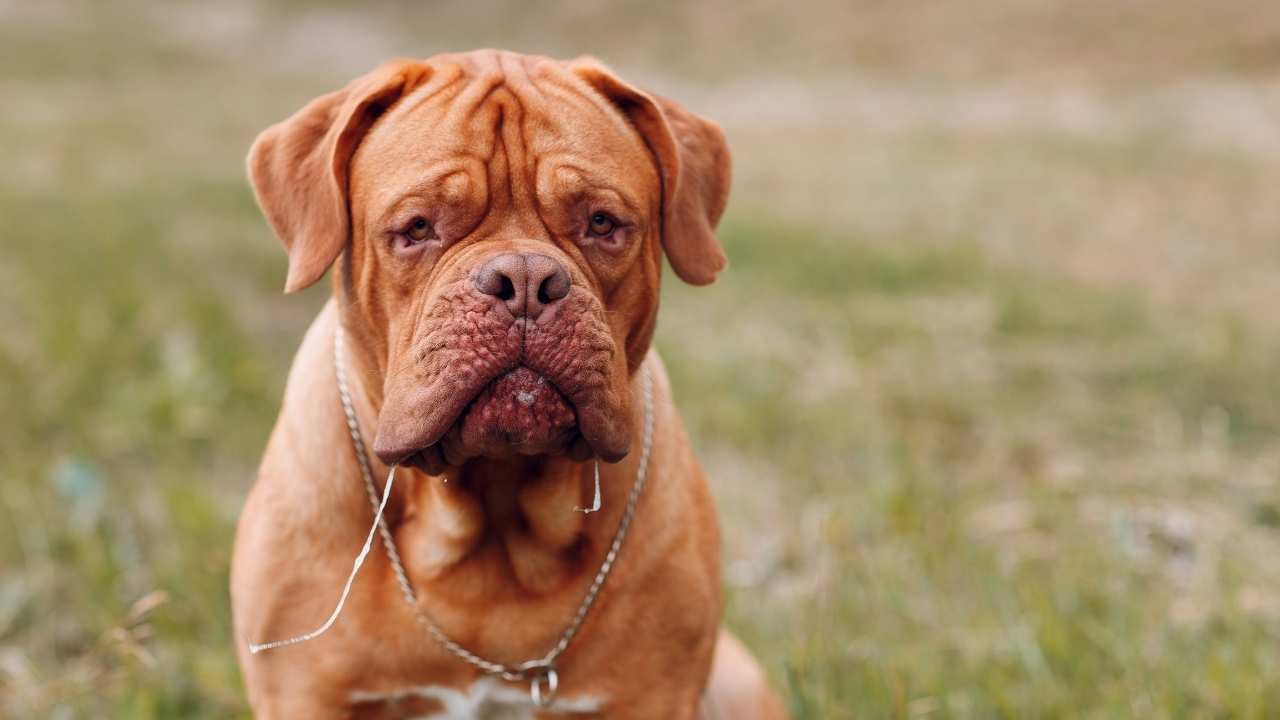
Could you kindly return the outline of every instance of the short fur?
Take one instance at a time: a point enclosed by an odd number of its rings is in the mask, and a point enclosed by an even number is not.
[[[743,647],[720,630],[719,532],[709,489],[684,433],[661,362],[651,347],[663,255],[688,283],[709,284],[727,261],[714,233],[729,190],[729,152],[716,125],[625,83],[593,59],[565,62],[493,51],[389,62],[263,132],[249,154],[249,173],[258,200],[289,255],[288,292],[307,287],[343,256],[330,301],[309,329],[291,369],[283,405],[238,528],[231,583],[236,636],[250,702],[260,718],[378,718],[489,711],[489,702],[533,718],[520,685],[492,680],[445,651],[420,629],[399,593],[385,553],[377,547],[356,583],[344,614],[327,635],[306,644],[249,656],[245,643],[294,635],[313,627],[329,613],[371,518],[334,382],[333,334],[338,322],[347,330],[352,389],[362,432],[373,442],[375,475],[384,477],[389,463],[403,463],[387,514],[422,609],[467,648],[487,658],[513,663],[540,656],[555,642],[603,559],[636,474],[641,429],[640,368],[654,377],[655,424],[649,484],[615,570],[575,642],[559,660],[561,709],[569,716],[622,718],[783,718],[782,706]],[[461,420],[491,379],[521,364],[551,381],[573,407],[578,427],[571,440],[551,433],[536,446],[505,447]],[[475,288],[476,269],[501,253],[537,253],[565,267],[573,287],[556,309],[537,318],[516,318]],[[584,242],[584,214],[602,204],[625,220],[614,244]],[[395,251],[396,233],[406,216],[429,218],[436,239],[409,250]],[[590,501],[592,458],[602,458],[603,510],[589,516],[571,510]]]

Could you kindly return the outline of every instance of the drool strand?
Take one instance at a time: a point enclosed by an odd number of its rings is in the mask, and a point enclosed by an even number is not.
[[[342,612],[351,590],[355,579],[370,552],[375,532],[378,527],[392,490],[397,466],[391,465],[383,495],[362,548],[354,561],[352,569],[347,579],[337,604],[329,618],[319,627],[305,634],[285,639],[259,643],[248,643],[249,652],[255,655],[263,651],[298,644],[312,640],[322,635],[330,629]]]
[[[594,498],[591,507],[587,508],[576,506],[573,509],[584,514],[588,514],[599,511],[602,503],[601,498],[601,493],[599,467],[599,461],[594,462]]]

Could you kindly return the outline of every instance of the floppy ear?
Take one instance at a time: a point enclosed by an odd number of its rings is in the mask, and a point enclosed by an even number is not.
[[[382,113],[404,94],[421,85],[430,73],[427,65],[416,61],[392,61],[351,82],[343,89],[315,99],[291,117],[264,130],[255,140],[248,157],[248,175],[260,206],[289,256],[289,267],[285,290],[290,293],[310,286],[322,276],[349,241],[348,175],[350,159],[363,136]]]
[[[663,218],[662,241],[665,252],[676,274],[691,285],[708,285],[728,262],[714,230],[727,202],[730,183],[730,156],[724,134],[716,124],[687,111],[673,101],[645,93],[621,80],[594,58],[584,57],[570,62],[569,70],[584,80],[624,113],[643,138],[657,160],[663,184]]]

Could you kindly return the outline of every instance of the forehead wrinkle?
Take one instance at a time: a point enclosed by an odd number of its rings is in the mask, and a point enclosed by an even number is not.
[[[442,196],[438,191],[451,178],[460,175],[470,178],[469,168],[459,165],[457,161],[452,159],[433,162],[419,174],[424,178],[407,186],[392,185],[387,188],[387,192],[374,199],[385,208],[376,220],[381,222],[396,214],[409,202],[416,199],[439,200],[447,203],[456,199],[446,194]]]
[[[621,111],[589,88],[580,88],[575,85],[553,83],[541,89],[544,93],[558,101],[552,104],[557,108],[567,105],[573,109],[569,112],[546,116],[546,121],[561,133],[563,137],[575,140],[581,139],[607,146],[609,155],[616,156],[628,151],[636,154],[636,158],[650,159],[649,148],[638,131]],[[566,132],[566,125],[572,121],[584,117],[594,122],[586,129],[574,128],[572,133]],[[584,149],[578,141],[568,145],[560,141],[557,146]]]
[[[499,123],[497,131],[505,153],[507,178],[505,178],[509,199],[515,202],[517,193],[521,196],[519,200],[526,202],[531,200],[531,188],[527,178],[530,167],[529,158],[531,154],[529,140],[526,131],[526,109],[517,94],[510,87],[506,87],[498,97],[502,99],[500,113],[500,117],[508,121]]]
[[[487,165],[486,170],[491,191],[490,196],[491,210],[494,203],[494,189],[505,190],[507,208],[513,206],[513,184],[511,176],[513,172],[510,161],[510,151],[503,135],[505,104],[500,101],[501,94],[495,92],[495,101],[490,109],[492,117],[492,127],[487,130],[492,136],[491,144],[492,150],[490,161]]]
[[[549,83],[543,87],[539,87],[539,95],[548,96],[572,107],[576,111],[580,112],[585,111],[595,116],[610,116],[609,108],[602,102],[598,103],[588,96],[576,91],[573,87],[557,83]]]
[[[504,84],[505,94],[508,105],[511,132],[505,132],[504,141],[508,148],[510,172],[530,173],[535,169],[537,152],[536,135],[539,129],[545,129],[549,124],[539,109],[545,105],[545,97],[528,72],[529,58],[505,52],[501,57],[506,77]]]
[[[623,131],[632,136],[637,134],[625,114],[597,90],[580,77],[566,69],[559,63],[552,61],[544,61],[537,66],[539,78],[548,81],[542,89],[555,94],[562,99],[569,100],[580,106],[585,103],[611,120],[615,128]]]
[[[505,85],[519,98],[527,94],[541,95],[539,89],[530,77],[527,67],[528,59],[511,53],[503,53],[500,57],[500,65],[505,76]]]
[[[465,77],[460,67],[452,64],[436,66],[436,73],[427,82],[404,97],[391,108],[384,117],[391,118],[405,115],[413,111],[423,104],[438,98],[444,101],[456,94],[460,88],[459,81]],[[446,97],[440,98],[443,93],[448,93]]]
[[[474,78],[454,99],[446,113],[446,122],[464,125],[466,120],[485,110],[488,105],[487,101],[495,91],[502,87],[504,78],[501,73],[490,73]]]
[[[645,211],[643,205],[636,196],[622,186],[611,182],[607,176],[603,176],[558,157],[553,157],[546,160],[554,164],[550,172],[559,178],[564,178],[563,171],[569,171],[573,185],[569,194],[573,196],[595,197],[606,196],[616,197],[631,212],[641,216]],[[561,202],[566,198],[554,198]]]

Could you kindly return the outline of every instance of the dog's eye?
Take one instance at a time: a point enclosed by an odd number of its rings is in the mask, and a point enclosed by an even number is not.
[[[615,229],[617,224],[615,220],[605,212],[596,212],[590,216],[588,224],[588,233],[593,236],[598,237],[604,237],[610,235]]]
[[[425,218],[420,216],[414,218],[409,224],[405,232],[407,239],[415,243],[425,242],[433,237],[433,231],[430,222]]]

